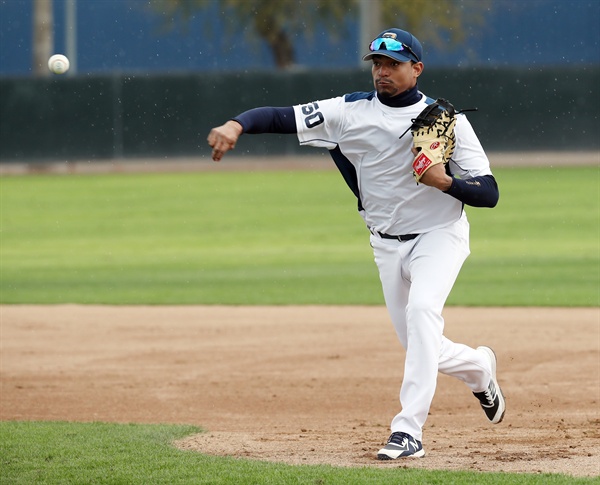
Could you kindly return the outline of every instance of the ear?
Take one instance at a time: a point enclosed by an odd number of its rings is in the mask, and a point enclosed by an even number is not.
[[[415,78],[418,78],[420,76],[424,69],[424,64],[421,62],[417,62],[412,64],[413,74]]]

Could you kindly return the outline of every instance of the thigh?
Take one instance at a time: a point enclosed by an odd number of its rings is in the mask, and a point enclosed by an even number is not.
[[[407,259],[411,249],[414,245],[414,241],[401,242],[390,240],[383,240],[371,235],[371,245],[373,249],[375,262],[378,267],[385,303],[395,330],[402,345],[406,348],[407,337],[406,324],[406,308],[410,286],[410,282],[406,276],[406,272],[403,268],[403,264]]]
[[[410,255],[410,260],[407,265],[408,269],[408,276],[411,282],[411,287],[409,295],[409,304],[419,307],[430,308],[440,313],[461,269],[462,265],[470,253],[469,246],[469,225],[467,219],[464,217],[452,225],[423,234],[418,239]]]

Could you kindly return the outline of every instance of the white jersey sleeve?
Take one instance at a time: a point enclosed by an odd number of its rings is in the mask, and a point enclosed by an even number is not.
[[[294,110],[297,128],[298,138],[301,145],[305,145],[324,148],[331,150],[335,148],[339,142],[343,127],[343,120],[344,100],[343,96],[294,106]]]
[[[450,162],[450,169],[452,173],[463,179],[486,175],[492,175],[488,158],[483,148],[470,123],[465,115],[459,114],[457,120],[455,127],[456,141],[456,147]]]

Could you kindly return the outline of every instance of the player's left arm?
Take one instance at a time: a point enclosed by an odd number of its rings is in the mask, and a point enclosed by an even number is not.
[[[477,207],[495,207],[499,199],[499,192],[498,185],[491,171],[489,161],[471,125],[464,114],[457,115],[457,121],[455,129],[456,139],[456,147],[450,162],[447,167],[450,178],[450,187],[445,187],[443,191],[467,205]]]
[[[499,192],[497,183],[493,175],[483,175],[465,179],[460,179],[452,177],[451,187],[444,192],[449,194],[467,205],[475,207],[486,207],[491,208],[495,207],[499,199]]]

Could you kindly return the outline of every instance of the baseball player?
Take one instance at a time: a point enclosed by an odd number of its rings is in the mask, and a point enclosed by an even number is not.
[[[359,211],[368,229],[386,305],[398,338],[405,350],[404,375],[400,392],[400,410],[391,422],[391,436],[376,456],[382,460],[425,456],[422,440],[423,429],[435,391],[438,372],[458,378],[468,386],[480,403],[489,421],[499,423],[505,414],[505,401],[496,378],[496,356],[489,347],[472,348],[451,341],[443,335],[444,325],[442,310],[463,263],[469,254],[469,225],[463,206],[494,207],[498,202],[499,192],[486,155],[465,114],[457,114],[452,136],[453,155],[446,163],[428,164],[414,147],[412,135],[399,136],[409,131],[415,118],[435,101],[419,91],[417,82],[424,69],[422,45],[411,33],[395,28],[379,33],[362,59],[371,62],[374,91],[353,93],[290,107],[261,107],[244,112],[211,131],[208,136],[214,161],[220,161],[225,153],[234,148],[241,134],[276,133],[297,134],[300,144],[327,149],[345,181],[356,197]]]

